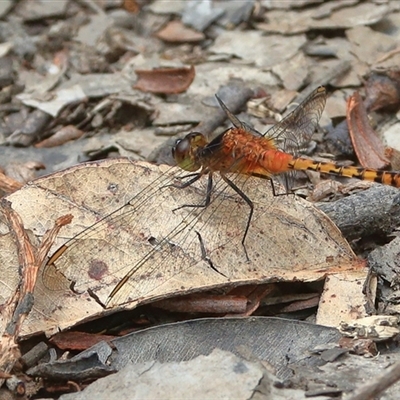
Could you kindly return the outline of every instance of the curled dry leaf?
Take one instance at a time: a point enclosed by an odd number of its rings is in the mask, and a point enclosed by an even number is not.
[[[389,162],[385,156],[385,149],[382,143],[370,125],[366,109],[358,92],[354,92],[353,96],[349,97],[347,104],[347,120],[350,136],[357,156],[362,166],[365,168],[384,169],[389,165]]]
[[[50,137],[40,142],[35,145],[36,148],[46,148],[55,147],[63,144],[69,141],[80,138],[84,132],[72,125],[68,125],[63,127]]]
[[[197,42],[201,41],[205,39],[205,35],[201,32],[191,29],[187,27],[180,21],[171,21],[156,34],[158,38],[166,42],[171,42],[175,43],[184,42]]]
[[[170,94],[182,93],[190,86],[194,79],[195,75],[195,69],[193,65],[189,68],[161,68],[150,70],[135,70],[138,78],[135,88],[146,92]]]

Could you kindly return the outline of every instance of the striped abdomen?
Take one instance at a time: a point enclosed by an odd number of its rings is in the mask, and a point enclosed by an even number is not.
[[[303,171],[307,170],[330,174],[341,176],[357,178],[357,179],[371,181],[396,187],[400,187],[400,172],[369,169],[359,167],[347,166],[339,166],[334,163],[319,162],[303,158],[297,158],[292,160],[289,164],[290,169]]]

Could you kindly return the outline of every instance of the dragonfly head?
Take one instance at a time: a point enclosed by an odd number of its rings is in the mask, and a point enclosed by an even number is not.
[[[193,172],[197,170],[201,167],[201,163],[198,156],[198,151],[204,148],[208,144],[203,134],[196,132],[191,132],[182,139],[178,139],[172,149],[172,154],[179,167],[187,171]]]

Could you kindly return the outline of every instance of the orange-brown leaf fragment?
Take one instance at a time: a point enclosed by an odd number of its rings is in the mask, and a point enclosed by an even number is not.
[[[171,94],[182,93],[188,88],[193,81],[195,76],[195,69],[193,65],[189,68],[162,68],[151,70],[137,70],[135,71],[138,77],[137,83],[134,87],[145,92]]]
[[[84,132],[72,125],[68,125],[63,127],[50,137],[40,142],[35,145],[36,148],[49,148],[58,146],[63,144],[69,141],[77,139],[82,136]]]
[[[0,171],[0,191],[4,191],[6,193],[10,193],[14,192],[19,189],[23,186],[23,184],[7,176]]]
[[[357,156],[362,166],[365,168],[384,169],[390,164],[385,155],[385,149],[382,143],[372,128],[369,123],[367,112],[359,93],[355,92],[352,96],[349,97],[347,104],[347,115],[346,115],[350,136]]]
[[[152,303],[152,306],[174,312],[193,313],[205,313],[220,314],[229,313],[236,314],[246,312],[247,300],[245,296],[229,295],[213,295],[204,293],[202,294],[195,294],[157,301]]]
[[[49,341],[60,349],[65,350],[77,350],[81,351],[93,346],[101,341],[110,341],[116,338],[116,336],[97,334],[93,334],[82,332],[71,331],[69,332],[64,332],[58,333],[51,338]]]
[[[127,11],[131,13],[137,14],[140,10],[140,6],[136,0],[124,0],[123,3],[123,8]]]
[[[187,27],[180,21],[172,21],[155,34],[160,39],[166,42],[176,43],[189,42],[197,42],[201,41],[205,39],[205,35],[201,32],[191,29]]]

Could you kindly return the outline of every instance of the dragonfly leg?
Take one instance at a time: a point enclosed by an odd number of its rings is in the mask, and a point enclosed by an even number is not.
[[[286,196],[290,193],[287,191],[284,193],[278,193],[275,187],[273,179],[270,180],[273,196],[276,197],[282,196]],[[287,177],[284,178],[287,179]]]
[[[207,208],[211,201],[211,196],[213,185],[212,173],[210,172],[208,176],[208,180],[206,196],[204,204],[186,204],[182,205],[177,208],[176,208],[172,211],[176,211],[180,209],[188,207],[195,208]],[[189,186],[188,182],[185,183],[185,184],[179,187],[179,188],[183,188]],[[192,183],[195,182],[194,177],[190,182]],[[200,176],[195,179],[198,180]]]
[[[276,197],[283,196],[294,195],[294,191],[293,193],[289,188],[288,181],[286,180],[288,180],[287,176],[285,176],[286,186],[285,184],[286,190],[286,192],[284,193],[277,193],[274,183],[273,179],[270,179],[272,191],[273,192],[273,196]]]
[[[89,288],[88,287],[87,291],[90,296],[91,297],[104,309],[108,308],[106,306],[94,292]]]
[[[91,298],[92,297],[101,307],[105,309],[106,307],[101,301],[97,295],[89,288],[88,287],[87,292]],[[69,287],[70,290],[74,293],[80,295],[81,295],[85,292],[82,292],[78,291],[75,287],[76,283],[75,281],[71,281]]]
[[[226,183],[247,203],[250,208],[250,211],[247,223],[243,237],[241,242],[246,256],[246,260],[249,262],[250,261],[245,244],[245,240],[249,229],[253,214],[254,210],[254,206],[252,201],[248,198],[244,192],[235,185],[232,181],[222,174],[221,175],[221,176]]]
[[[250,174],[250,175],[258,178],[265,179],[270,181],[273,194],[274,197],[290,194],[289,193],[287,189],[285,193],[277,193],[274,183],[274,182],[271,176],[266,176],[255,173]],[[286,187],[289,187],[288,181],[287,180],[288,178],[285,174],[285,179]]]
[[[172,187],[176,188],[181,189],[185,188],[191,185],[195,182],[200,179],[203,174],[201,173],[192,173],[194,174],[189,174],[181,178],[184,179],[191,178],[191,179],[183,183],[179,184],[171,184],[164,186],[167,187]]]
[[[224,277],[228,279],[228,277],[219,271],[218,270],[213,264],[211,259],[210,258],[207,254],[202,236],[201,235],[198,231],[195,231],[196,235],[197,234],[200,244],[201,251],[202,255],[202,259],[208,263],[212,270],[213,270]]]

